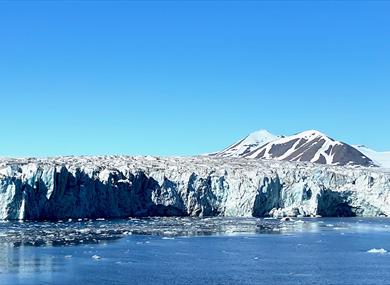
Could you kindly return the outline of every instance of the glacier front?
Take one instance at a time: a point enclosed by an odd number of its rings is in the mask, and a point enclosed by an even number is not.
[[[100,157],[76,157],[0,159],[0,220],[55,220],[73,218],[110,218],[160,216],[253,216],[258,217],[271,216],[276,217],[293,216],[390,216],[390,174],[388,170],[372,167],[333,166],[299,162],[276,161],[241,158],[207,157],[171,157],[167,158],[144,156],[135,157],[121,156],[104,156]]]

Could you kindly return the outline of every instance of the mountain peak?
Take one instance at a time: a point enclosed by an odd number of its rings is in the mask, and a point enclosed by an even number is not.
[[[230,157],[239,157],[244,155],[253,151],[253,149],[263,145],[280,138],[280,136],[273,135],[268,130],[262,129],[251,133],[236,143],[219,152],[211,154],[215,156]]]
[[[325,134],[317,130],[316,130],[312,129],[314,130],[309,130],[303,131],[295,135],[298,135],[306,137],[321,136],[321,137],[323,136],[328,137]]]
[[[315,130],[309,130],[298,133],[294,135],[285,137],[273,135],[265,130],[259,130],[250,134],[243,139],[220,152],[214,154],[215,156],[240,157],[294,161],[303,161],[315,163],[334,165],[349,165],[374,166],[375,164],[372,160],[355,148],[345,143],[333,139],[319,131]]]
[[[275,135],[264,129],[260,129],[262,130],[255,131],[249,134],[244,140],[246,144],[257,143],[262,143],[265,141],[269,142],[270,141],[275,139],[279,137]]]

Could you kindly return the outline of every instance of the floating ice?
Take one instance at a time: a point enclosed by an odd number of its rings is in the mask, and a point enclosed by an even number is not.
[[[319,232],[323,230],[336,232],[341,227],[345,233],[356,231],[365,231],[370,232],[375,231],[390,232],[390,228],[386,227],[387,220],[368,220],[364,222],[357,223],[353,217],[347,221],[331,219],[335,227],[329,227],[328,219],[297,219],[293,222],[282,222],[278,219],[240,218],[218,217],[204,219],[192,217],[157,217],[153,218],[94,221],[73,222],[65,223],[41,222],[16,222],[0,223],[0,247],[5,244],[15,247],[24,246],[54,246],[88,244],[101,244],[106,241],[125,238],[129,235],[152,235],[167,239],[188,236],[200,236],[218,234],[228,235],[245,234],[288,234],[298,232]]]
[[[371,253],[381,254],[388,253],[386,252],[388,251],[383,248],[378,248],[380,249],[374,248],[371,249],[366,252]]]

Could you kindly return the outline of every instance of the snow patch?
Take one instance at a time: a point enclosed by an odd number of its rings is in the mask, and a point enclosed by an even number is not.
[[[259,130],[251,133],[243,139],[236,143],[228,147],[220,152],[214,153],[211,155],[226,157],[238,157],[246,154],[250,152],[254,149],[277,139],[281,137],[272,134],[266,130]]]
[[[389,168],[390,170],[390,151],[383,152],[379,152],[362,145],[353,145],[353,147],[354,147],[366,156],[370,158],[378,165],[384,168]]]

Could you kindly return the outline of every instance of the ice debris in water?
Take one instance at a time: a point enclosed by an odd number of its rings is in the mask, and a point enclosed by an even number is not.
[[[218,217],[210,218],[180,217],[157,217],[151,218],[96,221],[97,220],[83,221],[78,221],[74,220],[68,223],[42,222],[9,222],[4,224],[0,224],[0,244],[6,244],[17,247],[20,246],[45,246],[49,245],[53,246],[102,243],[102,242],[121,238],[128,235],[154,235],[168,238],[172,238],[180,236],[187,236],[235,233],[275,233],[287,231],[295,231],[294,227],[310,226],[312,224],[306,222],[299,225],[292,222],[287,225],[276,219],[270,220],[249,217],[247,218],[236,218]]]
[[[95,221],[97,220],[81,221],[74,220],[68,223],[42,222],[14,222],[0,223],[0,246],[5,245],[16,247],[23,246],[54,246],[88,244],[101,244],[106,241],[122,238],[128,235],[150,235],[159,236],[166,239],[184,236],[193,236],[219,234],[281,234],[299,232],[307,232],[332,231],[342,227],[344,232],[357,230],[384,231],[389,232],[390,228],[383,227],[386,222],[379,220],[376,224],[371,221],[357,223],[353,218],[347,221],[343,220],[332,220],[335,226],[329,228],[329,224],[317,219],[304,218],[286,222],[278,219],[263,219],[250,217],[244,218],[222,217],[205,218],[187,217],[155,217],[140,219],[136,218],[116,220]]]
[[[380,249],[374,248],[371,249],[366,252],[371,253],[382,254],[387,253],[387,250],[383,248],[378,248]]]

